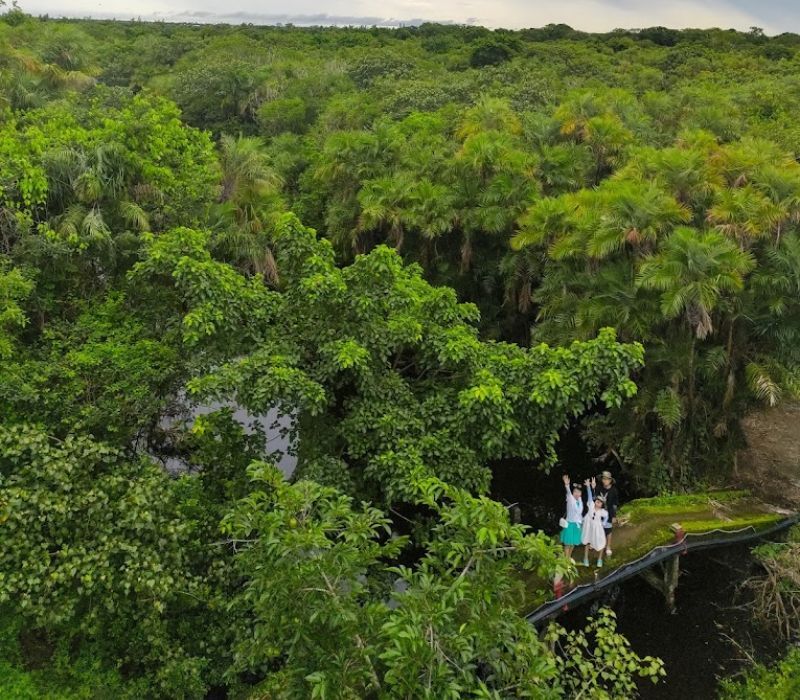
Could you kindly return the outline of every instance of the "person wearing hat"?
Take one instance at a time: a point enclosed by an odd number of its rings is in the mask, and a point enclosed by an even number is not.
[[[598,494],[604,498],[604,503],[608,516],[604,524],[606,539],[606,549],[605,553],[607,557],[612,556],[611,541],[613,530],[613,525],[617,523],[617,512],[619,505],[619,500],[618,491],[613,476],[610,471],[603,471],[600,476],[601,482],[597,490]]]

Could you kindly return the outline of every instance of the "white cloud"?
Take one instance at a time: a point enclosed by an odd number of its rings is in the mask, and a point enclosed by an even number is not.
[[[234,0],[222,6],[214,0],[177,0],[165,5],[153,0],[105,0],[94,3],[82,0],[22,0],[24,10],[37,14],[84,16],[148,17],[157,15],[165,18],[184,13],[207,13],[222,18],[238,13],[239,18],[232,21],[258,21],[259,14],[268,23],[269,17],[282,16],[322,15],[354,19],[391,18],[398,21],[417,19],[479,23],[486,26],[515,28],[543,26],[549,23],[566,23],[575,28],[590,31],[605,31],[620,27],[629,28],[661,25],[678,28],[689,27],[714,27],[746,29],[753,25],[763,26],[770,33],[788,30],[785,26],[773,27],[758,17],[756,10],[743,10],[733,6],[729,0],[670,0],[658,3],[651,0],[293,0],[290,4],[284,0]],[[800,22],[787,18],[797,29]]]

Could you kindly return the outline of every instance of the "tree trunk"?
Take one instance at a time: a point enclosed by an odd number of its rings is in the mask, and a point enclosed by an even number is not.
[[[692,333],[689,362],[688,375],[688,390],[687,413],[687,419],[690,424],[693,416],[695,396],[695,366],[696,344],[696,336]]]
[[[734,331],[735,319],[732,318],[729,323],[728,335],[726,349],[726,356],[727,384],[725,394],[723,400],[723,412],[727,411],[733,399],[735,391],[735,377],[733,365],[733,351]]]

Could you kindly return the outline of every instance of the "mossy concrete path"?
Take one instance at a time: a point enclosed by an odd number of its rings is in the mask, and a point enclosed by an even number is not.
[[[595,568],[593,555],[590,567],[577,566],[573,574],[559,581],[544,581],[534,576],[526,577],[526,613],[530,614],[547,603],[563,597],[565,603],[582,598],[638,573],[644,573],[656,586],[660,585],[655,576],[646,572],[657,565],[670,559],[674,560],[675,571],[663,570],[664,592],[677,585],[678,563],[675,557],[692,546],[719,546],[747,539],[749,534],[754,539],[778,526],[798,520],[795,513],[766,503],[745,491],[715,491],[706,493],[636,500],[624,505],[618,513],[619,524],[615,527],[612,541],[613,555],[605,559],[603,568]],[[574,557],[579,563],[583,558],[583,548],[576,549]]]

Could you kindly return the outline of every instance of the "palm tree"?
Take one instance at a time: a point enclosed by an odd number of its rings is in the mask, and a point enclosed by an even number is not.
[[[582,141],[586,144],[594,156],[595,165],[594,182],[598,183],[617,166],[622,162],[622,154],[628,144],[633,140],[633,136],[623,123],[620,118],[612,114],[594,117],[588,120],[584,128]]]
[[[692,333],[688,364],[688,416],[692,416],[695,404],[696,340],[703,340],[714,331],[713,314],[727,295],[742,291],[746,275],[755,267],[754,257],[743,251],[716,231],[699,232],[687,227],[678,227],[665,242],[659,253],[643,262],[637,276],[637,286],[661,292],[661,311],[666,320],[683,316]]]
[[[606,108],[594,91],[582,91],[573,94],[559,105],[554,114],[554,119],[560,126],[560,132],[566,136],[572,136],[582,141],[585,136],[584,130],[589,120],[606,112]]]
[[[743,251],[749,249],[757,238],[770,236],[776,230],[783,217],[779,207],[752,185],[748,184],[742,187],[717,189],[715,204],[708,210],[707,221],[719,231],[736,240]]]
[[[785,152],[773,142],[759,139],[745,138],[717,149],[713,155],[714,166],[729,187],[741,187],[752,181],[755,176],[766,168],[773,166],[785,167],[793,163],[793,157]]]
[[[538,149],[540,177],[546,194],[559,194],[576,190],[587,184],[592,165],[592,154],[585,145],[574,143],[559,143],[557,144],[544,144]]]
[[[483,96],[475,105],[467,111],[456,133],[457,138],[463,141],[471,137],[488,132],[494,132],[515,135],[519,135],[522,130],[521,122],[508,101],[492,97]]]
[[[562,197],[541,199],[531,206],[518,220],[518,231],[511,240],[511,247],[516,250],[531,246],[545,245],[562,236],[574,227],[575,223],[573,215],[578,206],[577,201],[572,197],[564,196]]]
[[[461,251],[460,270],[465,273],[471,266],[476,243],[483,234],[510,234],[517,218],[532,202],[537,190],[535,175],[535,162],[530,154],[522,150],[521,145],[510,135],[497,132],[485,132],[468,137],[456,157],[457,171],[456,189],[458,204],[457,228],[461,236]]]
[[[775,243],[780,244],[782,234],[786,227],[800,223],[800,167],[794,161],[781,166],[769,165],[761,169],[757,174],[757,180],[754,184],[757,189],[766,195],[776,208],[774,229],[775,233]]]
[[[413,185],[412,177],[407,173],[401,173],[388,177],[382,177],[365,183],[358,196],[361,211],[358,223],[358,232],[362,233],[379,229],[388,229],[388,235],[398,251],[403,247],[407,211],[411,204],[411,196]]]
[[[500,263],[505,283],[505,302],[512,305],[522,314],[527,314],[532,308],[534,290],[540,282],[545,264],[544,256],[541,251],[529,246],[518,251],[507,254]]]
[[[657,183],[680,203],[696,212],[704,212],[714,194],[715,189],[723,186],[723,178],[717,170],[709,161],[708,153],[698,148],[685,147],[660,149],[644,148],[637,151],[619,175]]]
[[[783,237],[777,245],[766,250],[758,270],[753,273],[742,315],[758,340],[757,344],[751,343],[747,353],[747,365],[745,369],[745,377],[751,393],[758,399],[770,405],[775,405],[787,388],[794,395],[800,394],[800,298],[800,237],[794,234]]]
[[[279,277],[271,242],[271,224],[277,212],[283,208],[280,193],[281,181],[270,165],[259,138],[223,135],[220,140],[221,189],[216,213],[218,217],[218,231],[214,238],[215,246],[248,273],[262,274],[270,284],[277,284]]]
[[[422,178],[413,185],[410,194],[411,210],[405,213],[409,223],[421,238],[420,260],[424,268],[429,269],[432,259],[436,257],[435,247],[438,240],[453,230],[456,224],[457,216],[455,194],[448,185],[441,183],[435,183],[426,178]]]
[[[603,265],[594,273],[585,275],[587,288],[576,308],[575,325],[581,332],[580,337],[593,338],[602,327],[615,327],[621,340],[625,342],[640,341],[650,342],[659,319],[659,311],[658,300],[653,298],[653,293],[637,285],[635,278],[635,268],[631,261],[625,258],[614,261],[609,261]]]
[[[219,202],[234,202],[240,207],[242,216],[246,217],[252,213],[252,207],[257,206],[262,196],[271,194],[282,185],[281,180],[270,166],[268,158],[261,142],[258,138],[250,137],[222,135],[220,139],[220,164],[222,171],[221,191],[219,197]]]
[[[604,176],[620,163],[620,157],[624,149],[632,140],[632,134],[623,121],[621,114],[630,111],[630,96],[625,96],[623,92],[613,90],[604,95],[599,95],[593,91],[581,92],[573,95],[559,106],[555,113],[554,117],[560,125],[561,134],[587,146],[594,157],[594,182],[599,183]]]
[[[691,217],[690,212],[656,184],[651,182],[639,182],[613,179],[606,182],[594,194],[595,202],[585,209],[592,215],[591,209],[597,209],[596,223],[590,231],[587,243],[587,253],[594,258],[602,259],[629,246],[636,250],[646,252],[653,249],[659,240],[676,225],[687,222]]]
[[[359,243],[364,244],[366,234],[377,233],[387,237],[397,250],[402,249],[409,233],[419,237],[422,244],[421,257],[425,263],[429,262],[432,244],[443,235],[452,230],[456,217],[454,193],[444,184],[435,184],[426,178],[416,179],[413,172],[400,172],[366,182],[358,195],[360,210],[357,230]]]
[[[712,316],[725,294],[743,290],[745,276],[756,266],[752,255],[740,250],[715,231],[698,232],[688,227],[678,227],[663,244],[659,253],[645,260],[640,266],[636,282],[639,287],[661,291],[661,310],[665,318],[670,319],[683,315],[698,339],[704,339],[714,330]]]
[[[66,91],[80,91],[93,85],[95,81],[88,73],[75,69],[70,62],[63,66],[40,59],[24,49],[5,44],[0,49],[0,104],[13,109],[27,109],[39,106],[49,98]]]
[[[335,133],[326,140],[313,173],[313,177],[319,185],[331,192],[344,197],[356,195],[363,181],[377,175],[376,166],[379,160],[381,143],[375,133],[354,131]]]
[[[466,139],[457,155],[457,161],[464,169],[464,177],[478,178],[482,183],[498,171],[521,170],[526,170],[533,174],[535,165],[531,158],[524,153],[518,143],[510,135],[499,132],[482,132],[471,136]]]
[[[111,141],[89,150],[65,148],[45,153],[43,160],[48,179],[48,202],[49,222],[53,229],[78,247],[98,249],[110,257],[114,252],[114,239],[126,231],[144,232],[150,229],[149,217],[136,198],[135,175],[131,172],[125,148]]]
[[[324,200],[325,227],[328,234],[346,256],[363,250],[362,232],[358,225],[360,210],[358,194],[364,182],[379,176],[380,170],[381,143],[377,134],[369,132],[349,131],[336,133],[327,138],[311,174],[319,194]]]

